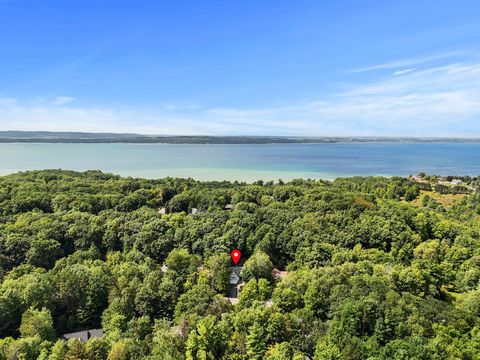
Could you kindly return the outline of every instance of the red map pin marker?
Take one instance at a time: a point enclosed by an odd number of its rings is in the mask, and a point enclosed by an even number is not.
[[[236,249],[234,249],[231,253],[231,257],[235,265],[238,263],[241,257],[241,253],[240,250]]]

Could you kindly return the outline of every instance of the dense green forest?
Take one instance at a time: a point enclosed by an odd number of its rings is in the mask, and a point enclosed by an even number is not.
[[[480,359],[480,193],[465,194],[448,207],[431,195],[427,197],[415,182],[404,178],[345,178],[332,181],[297,180],[287,183],[198,182],[190,179],[151,180],[126,178],[94,171],[81,173],[51,170],[20,173],[0,178],[0,338],[0,359],[276,359]],[[231,261],[229,253],[234,247],[243,251],[242,287],[237,304],[227,300]],[[102,327],[104,336],[84,342],[74,339],[64,341],[61,334]],[[272,268],[289,271],[284,278],[272,277]],[[227,204],[233,204],[233,211],[225,210]]]

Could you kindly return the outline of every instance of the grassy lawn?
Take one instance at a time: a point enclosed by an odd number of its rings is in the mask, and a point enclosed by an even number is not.
[[[413,204],[419,207],[423,207],[422,205],[422,201],[423,197],[427,195],[436,200],[440,203],[446,208],[451,207],[455,200],[456,201],[468,195],[466,194],[440,194],[436,192],[432,191],[425,191],[421,190],[420,195],[416,200],[412,201],[412,205]]]

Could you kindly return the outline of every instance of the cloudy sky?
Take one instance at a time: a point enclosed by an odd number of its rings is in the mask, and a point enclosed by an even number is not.
[[[0,0],[0,130],[103,131],[161,134],[261,135],[338,135],[436,136],[480,137],[480,2],[467,0],[377,1],[316,1],[290,0],[194,1]]]

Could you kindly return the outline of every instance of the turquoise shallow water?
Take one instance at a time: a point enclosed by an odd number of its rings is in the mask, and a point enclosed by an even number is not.
[[[480,176],[480,143],[407,143],[403,144],[381,143],[368,143],[366,144],[279,144],[245,145],[190,145],[150,144],[0,144],[0,174],[4,175],[19,171],[38,169],[59,169],[82,170],[96,169],[126,176],[153,178],[167,177],[190,177],[201,180],[235,180],[246,181],[303,178],[315,178],[332,179],[338,177],[358,175],[398,175],[405,176],[423,171],[429,174]]]

